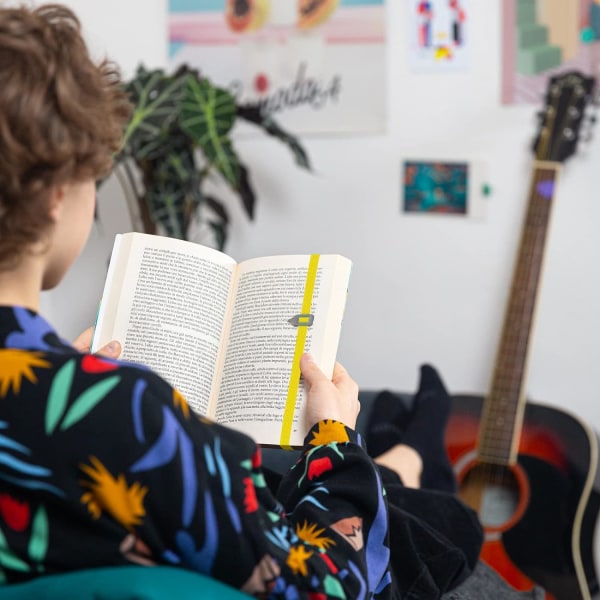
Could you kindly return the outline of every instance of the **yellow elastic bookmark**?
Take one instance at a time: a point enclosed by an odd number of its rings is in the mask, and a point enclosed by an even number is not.
[[[307,332],[307,327],[300,324],[297,328],[297,334],[291,372],[289,381],[288,390],[283,419],[280,440],[280,446],[285,449],[291,449],[290,442],[294,414],[300,379],[300,359],[304,351]],[[311,254],[307,273],[304,294],[301,312],[304,314],[310,314],[311,310],[318,265],[320,254]]]

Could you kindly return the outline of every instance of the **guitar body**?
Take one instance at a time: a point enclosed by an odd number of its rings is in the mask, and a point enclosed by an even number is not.
[[[600,504],[600,477],[598,471],[598,439],[591,429],[571,415],[555,408],[526,402],[516,464],[510,465],[487,464],[478,459],[476,449],[484,398],[476,396],[454,396],[452,411],[447,430],[446,446],[459,483],[459,496],[477,511],[486,533],[481,558],[517,590],[529,590],[536,584],[547,590],[547,599],[564,600],[588,600],[599,590],[594,561],[594,531]]]

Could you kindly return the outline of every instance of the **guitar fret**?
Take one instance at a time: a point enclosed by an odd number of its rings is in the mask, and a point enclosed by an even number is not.
[[[502,464],[513,462],[515,441],[520,433],[515,429],[522,409],[526,359],[529,349],[538,288],[552,202],[552,193],[557,173],[549,164],[535,169],[531,184],[529,201],[523,227],[516,266],[513,278],[491,389],[485,402],[481,424],[478,445],[479,454]]]

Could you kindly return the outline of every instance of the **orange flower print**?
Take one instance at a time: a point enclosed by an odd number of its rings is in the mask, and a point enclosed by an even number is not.
[[[114,519],[127,529],[140,524],[145,514],[143,502],[148,489],[136,482],[129,487],[123,473],[115,478],[111,474],[97,458],[92,456],[90,460],[92,466],[81,464],[80,469],[90,477],[93,481],[82,481],[81,485],[89,490],[81,496],[81,502],[86,504],[93,518],[98,519],[104,511],[111,515]]]
[[[303,546],[291,546],[286,562],[288,566],[294,574],[300,574],[306,577],[308,573],[306,562],[313,554],[313,552],[308,550]]]
[[[325,528],[320,528],[314,523],[309,525],[305,520],[302,525],[298,524],[296,526],[296,533],[299,539],[322,550],[327,550],[329,546],[335,545],[335,542],[331,538],[321,535],[325,532]]]
[[[16,394],[20,393],[22,381],[24,378],[34,384],[37,383],[37,377],[33,370],[35,368],[42,368],[46,369],[51,366],[49,362],[43,359],[45,353],[39,352],[31,352],[13,349],[0,350],[0,397],[5,397],[8,393],[10,389]]]
[[[335,442],[345,443],[349,441],[349,437],[344,425],[340,422],[329,420],[319,422],[318,431],[313,432],[313,436],[309,443],[310,445],[315,446],[326,445]]]
[[[190,415],[190,411],[189,406],[186,400],[182,394],[177,390],[173,388],[173,402],[174,406],[179,407],[185,418],[189,419]]]

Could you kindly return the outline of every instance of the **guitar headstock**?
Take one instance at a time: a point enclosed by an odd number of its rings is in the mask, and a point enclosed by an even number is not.
[[[578,144],[581,125],[584,119],[586,107],[592,99],[592,92],[595,82],[594,78],[586,76],[577,71],[570,71],[550,78],[545,97],[545,108],[541,114],[541,125],[533,145],[537,159],[558,162],[562,162],[574,154]]]

